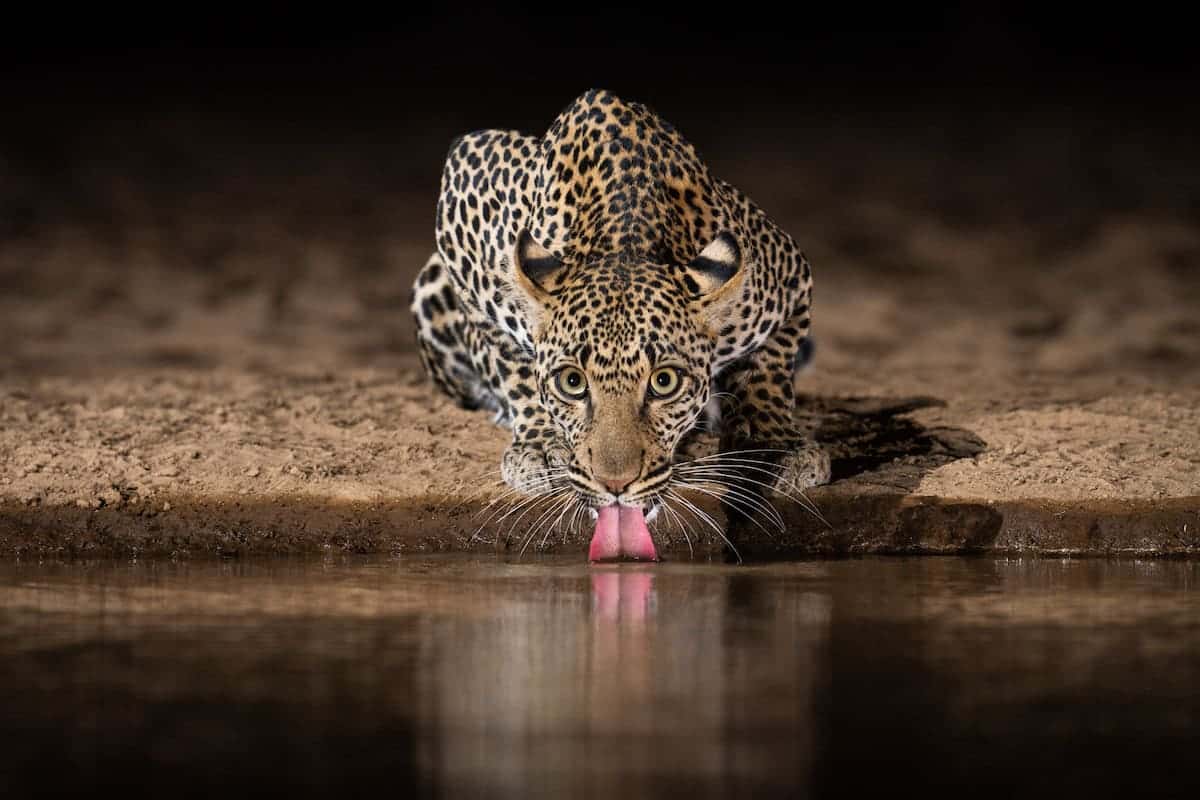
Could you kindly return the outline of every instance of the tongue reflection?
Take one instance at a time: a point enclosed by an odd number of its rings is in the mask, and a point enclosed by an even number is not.
[[[658,557],[641,509],[614,504],[599,509],[595,530],[589,550],[589,561],[597,561],[623,558],[657,561]]]

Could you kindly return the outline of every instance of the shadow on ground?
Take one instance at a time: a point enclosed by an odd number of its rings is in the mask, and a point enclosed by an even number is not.
[[[806,492],[814,510],[777,495],[775,504],[787,526],[778,536],[764,536],[764,521],[730,518],[731,536],[743,557],[795,550],[840,553],[873,551],[906,552],[947,549],[974,550],[993,546],[1003,527],[1003,516],[986,504],[939,505],[933,502],[922,503],[911,495],[928,472],[958,459],[974,457],[986,449],[986,442],[969,430],[949,426],[929,427],[910,417],[911,412],[946,405],[941,399],[925,396],[905,397],[802,397],[796,414],[802,426],[831,456],[831,484]]]
[[[831,454],[832,481],[842,481],[873,472],[881,472],[876,478],[893,482],[898,489],[914,490],[926,472],[957,459],[975,456],[986,448],[986,443],[969,430],[951,427],[927,428],[906,415],[919,409],[945,406],[945,402],[931,397],[904,398],[810,398],[803,400],[801,412],[814,439]]]

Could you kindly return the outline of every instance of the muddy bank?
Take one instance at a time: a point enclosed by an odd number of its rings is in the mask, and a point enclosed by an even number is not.
[[[519,560],[543,552],[585,552],[591,530],[550,528],[546,540],[527,527],[479,523],[492,510],[451,497],[430,497],[410,505],[348,502],[331,499],[281,496],[257,499],[172,497],[157,507],[86,510],[70,507],[30,508],[11,503],[0,506],[0,556],[22,559],[120,557],[223,557],[343,553],[396,555],[454,551],[497,552]],[[819,490],[812,495],[830,526],[818,523],[802,512],[787,512],[788,529],[768,536],[752,528],[731,533],[743,559],[789,556],[839,556],[873,554],[996,554],[1076,556],[1200,556],[1200,496],[1161,503],[1130,503],[1108,506],[1010,502],[882,495],[868,498],[828,496]],[[659,528],[660,551],[667,560],[733,559],[718,540],[697,523],[690,529],[691,544],[676,525]],[[532,547],[523,548],[532,532]]]

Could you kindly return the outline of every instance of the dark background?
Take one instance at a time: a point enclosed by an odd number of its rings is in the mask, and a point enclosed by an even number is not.
[[[824,297],[849,297],[885,277],[890,291],[967,308],[976,301],[1022,314],[1035,305],[1033,328],[1052,333],[1085,308],[1121,302],[1115,287],[1129,271],[1121,253],[1061,276],[1065,284],[1114,288],[1114,293],[1063,303],[1062,285],[1028,286],[1090,248],[1111,247],[1112,222],[1194,226],[1200,203],[1200,160],[1195,155],[1197,58],[1190,27],[1180,13],[1146,5],[1056,10],[995,5],[954,10],[850,5],[610,7],[597,16],[515,5],[484,9],[453,4],[409,14],[335,8],[259,7],[9,11],[0,32],[0,313],[0,336],[40,344],[0,355],[0,368],[66,363],[101,341],[104,359],[124,358],[147,340],[118,336],[130,318],[150,333],[178,332],[173,348],[196,364],[214,356],[211,332],[171,327],[199,306],[223,332],[244,323],[243,340],[284,334],[315,349],[350,331],[335,358],[370,361],[411,350],[407,287],[429,252],[441,161],[454,136],[486,126],[542,132],[565,105],[590,86],[649,104],[684,132],[718,175],[738,185],[802,242],[816,266]],[[1147,305],[1193,292],[1198,255],[1190,244],[1155,233],[1147,241],[1162,279],[1144,293]],[[910,239],[921,229],[979,242],[967,253]],[[235,305],[251,296],[268,296],[268,316],[251,318]],[[1139,351],[1200,349],[1191,331],[1186,341],[1137,345]],[[990,295],[981,298],[975,286],[986,270]]]
[[[616,8],[592,16],[511,4],[490,8],[449,4],[410,15],[337,9],[260,8],[10,12],[0,39],[0,85],[8,108],[0,140],[10,168],[50,182],[78,172],[81,162],[117,162],[141,174],[192,166],[219,171],[222,156],[231,169],[303,168],[302,161],[367,160],[384,173],[433,186],[448,139],[465,129],[498,126],[540,131],[572,97],[594,85],[649,104],[677,123],[705,150],[729,140],[767,147],[798,160],[817,157],[831,139],[887,131],[913,149],[938,148],[983,159],[1023,157],[1030,128],[1075,135],[1083,149],[1135,144],[1155,156],[1186,159],[1195,125],[1195,86],[1200,73],[1192,29],[1177,12],[1146,5],[1049,10],[1004,4],[952,10],[827,4],[790,6],[784,11],[765,6]],[[185,151],[205,164],[139,162],[132,149],[156,151],[165,162]],[[1194,211],[1196,194],[1176,189],[1170,198],[1144,193]]]
[[[408,113],[477,105],[520,108],[600,82],[660,104],[678,91],[689,97],[723,89],[737,95],[713,99],[718,109],[767,92],[782,100],[851,109],[866,101],[898,109],[955,102],[977,107],[999,101],[1016,108],[1079,101],[1133,109],[1186,112],[1197,71],[1194,36],[1183,15],[1152,5],[1052,9],[1006,4],[982,8],[863,7],[846,4],[796,5],[783,14],[763,6],[731,6],[722,11],[697,6],[610,8],[600,15],[562,13],[563,3],[549,9],[510,4],[489,8],[447,3],[441,8],[405,14],[293,7],[139,11],[9,12],[1,57],[7,89],[53,105],[59,91],[122,111],[184,105],[270,114],[297,102],[311,105],[317,119],[355,112],[383,119],[404,118]],[[416,109],[402,106],[417,97]]]

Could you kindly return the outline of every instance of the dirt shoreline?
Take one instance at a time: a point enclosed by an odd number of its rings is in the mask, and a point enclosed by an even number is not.
[[[241,498],[190,498],[164,497],[158,509],[83,509],[65,506],[35,509],[10,503],[0,504],[0,559],[252,557],[341,553],[402,555],[441,552],[493,552],[520,559],[521,537],[472,537],[482,507],[465,506],[450,498],[429,498],[416,505],[373,505],[307,498],[264,498],[253,503]],[[1105,505],[1012,502],[885,495],[866,500],[846,498],[830,504],[816,491],[814,498],[833,527],[827,529],[797,513],[788,514],[788,531],[770,538],[751,533],[752,540],[737,540],[743,558],[936,554],[975,554],[1072,557],[1093,556],[1171,557],[1200,555],[1200,497],[1181,498],[1166,502]],[[668,560],[727,558],[718,541],[709,536],[691,552],[676,530],[659,550]],[[557,533],[551,545],[528,553],[586,551],[587,531],[577,530]]]
[[[463,411],[431,393],[412,356],[403,356],[393,370],[361,369],[340,373],[198,372],[194,370],[111,371],[7,381],[0,418],[0,558],[223,557],[329,553],[501,552],[507,555],[585,551],[589,524],[552,526],[544,505],[516,511],[497,475],[507,433],[491,424],[487,414]],[[930,398],[804,395],[797,419],[832,454],[835,482],[808,492],[829,526],[787,498],[774,498],[785,528],[777,532],[764,517],[728,531],[745,557],[857,555],[871,553],[993,553],[1066,556],[1100,555],[1173,556],[1200,554],[1200,489],[1182,492],[1169,459],[1156,455],[1157,472],[1130,473],[1118,484],[1103,479],[1121,460],[1172,448],[1181,459],[1200,459],[1184,428],[1169,442],[1147,416],[1137,422],[1150,433],[1140,440],[1125,433],[1116,451],[1105,437],[1093,448],[1083,446],[1098,428],[1119,429],[1138,402],[1122,401],[1116,414],[1111,398],[1046,408],[1035,414]],[[720,541],[693,518],[686,538],[677,526],[660,525],[660,549],[671,558],[697,558],[721,557]],[[1150,394],[1162,417],[1172,419],[1189,411],[1186,399]],[[1058,437],[1057,449],[1027,446],[1048,436]],[[724,522],[716,503],[695,498],[706,511]],[[1074,471],[1061,470],[1065,452],[1074,452]]]

